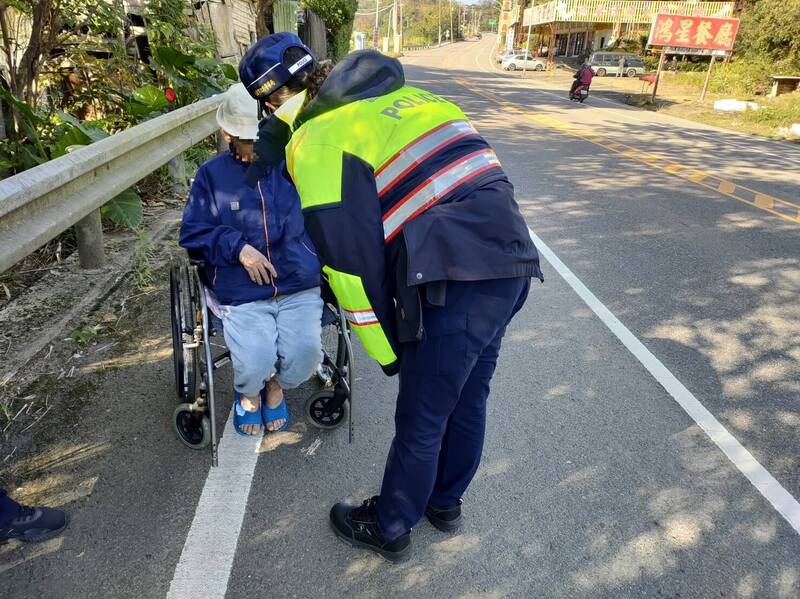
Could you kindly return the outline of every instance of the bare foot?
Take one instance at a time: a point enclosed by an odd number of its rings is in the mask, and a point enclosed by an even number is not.
[[[255,412],[259,410],[261,405],[261,397],[259,393],[254,396],[250,396],[242,394],[240,401],[242,408],[248,412]],[[262,425],[256,424],[243,424],[240,428],[244,433],[251,435],[257,435],[262,433]]]
[[[267,406],[272,409],[277,408],[284,400],[284,395],[283,390],[277,381],[275,377],[270,379],[267,385]],[[270,422],[266,426],[267,430],[271,432],[281,428],[287,420],[280,418]]]

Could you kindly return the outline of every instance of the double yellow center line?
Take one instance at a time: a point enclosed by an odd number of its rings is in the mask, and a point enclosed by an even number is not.
[[[475,86],[463,79],[455,78],[455,82],[474,93],[490,100],[508,111],[543,126],[558,130],[564,134],[580,138],[631,160],[713,191],[730,198],[767,212],[790,222],[800,224],[800,204],[795,203],[757,191],[702,170],[675,162],[668,157],[611,140],[590,130],[577,127],[547,115],[531,112],[523,106],[506,100],[502,97]]]

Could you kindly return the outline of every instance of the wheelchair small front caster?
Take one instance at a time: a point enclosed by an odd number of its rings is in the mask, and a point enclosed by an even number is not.
[[[338,408],[329,414],[329,404],[334,398],[334,389],[324,389],[311,395],[307,400],[305,404],[305,414],[308,421],[314,426],[320,429],[329,430],[335,429],[342,425],[347,419],[349,414],[349,402],[347,401]]]
[[[188,447],[192,449],[199,450],[204,448],[211,442],[211,430],[209,418],[203,413],[192,409],[192,405],[187,403],[182,403],[177,406],[173,415],[173,427],[179,439]]]

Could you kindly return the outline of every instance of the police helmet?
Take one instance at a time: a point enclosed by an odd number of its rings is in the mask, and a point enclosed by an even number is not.
[[[287,32],[280,32],[259,39],[247,52],[240,62],[239,67],[240,80],[245,86],[252,97],[260,101],[266,101],[269,96],[288,82],[291,77],[297,73],[311,68],[315,63],[315,58],[312,52],[300,39],[297,35]],[[287,51],[292,48],[298,48],[301,52],[292,52],[289,61],[285,60]]]

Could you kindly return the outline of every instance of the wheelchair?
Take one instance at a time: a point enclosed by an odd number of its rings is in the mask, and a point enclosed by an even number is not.
[[[170,268],[170,306],[174,375],[178,404],[174,410],[172,424],[178,439],[188,448],[200,450],[210,446],[213,467],[218,465],[218,436],[216,428],[214,372],[231,361],[230,352],[220,343],[213,341],[222,336],[222,322],[216,313],[216,299],[203,282],[201,262],[189,259],[177,262]],[[318,429],[333,430],[349,422],[349,441],[353,442],[352,408],[353,354],[349,324],[327,286],[323,286],[324,305],[322,327],[323,360],[316,374],[320,387],[305,400],[304,412],[306,420]]]

